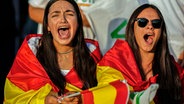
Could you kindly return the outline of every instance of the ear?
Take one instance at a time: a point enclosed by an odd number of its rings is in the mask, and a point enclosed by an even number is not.
[[[48,31],[51,31],[49,26],[47,26]]]

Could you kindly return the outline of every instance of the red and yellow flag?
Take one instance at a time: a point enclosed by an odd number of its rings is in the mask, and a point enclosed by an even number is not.
[[[5,86],[4,91],[4,104],[31,104],[29,103],[36,104],[44,104],[45,97],[46,97],[51,90],[58,92],[58,89],[53,83],[40,63],[37,59],[35,53],[36,55],[36,45],[38,45],[38,42],[41,37],[41,35],[35,34],[29,34],[31,35],[27,35],[17,53],[16,57],[12,66],[6,78]],[[66,90],[71,91],[81,91],[83,84],[80,79],[79,80],[77,73],[73,70],[75,69],[71,69],[71,70],[65,77],[67,81],[66,88]],[[86,42],[89,47],[96,62],[100,60],[101,56],[98,44],[96,41],[88,40],[86,40]]]
[[[109,82],[111,83],[104,85],[100,85],[96,87],[92,88],[88,90],[82,91],[81,93],[83,97],[83,104],[127,104],[129,97],[129,89],[127,84],[125,84],[127,83],[120,80],[116,80],[118,81]]]

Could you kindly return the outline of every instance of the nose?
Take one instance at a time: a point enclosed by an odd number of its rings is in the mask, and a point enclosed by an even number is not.
[[[63,17],[61,20],[62,23],[66,23],[66,21]]]
[[[153,30],[154,29],[152,24],[150,20],[147,25],[147,28]]]
[[[67,18],[66,20],[65,11],[61,17],[61,22],[63,23],[67,23]]]

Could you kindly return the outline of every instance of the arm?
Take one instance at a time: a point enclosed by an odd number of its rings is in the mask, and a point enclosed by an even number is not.
[[[87,27],[90,27],[90,25],[82,9],[80,9],[80,12],[82,17],[83,25]]]
[[[33,20],[38,23],[42,23],[43,21],[44,9],[42,8],[33,7],[33,6],[29,4],[28,13],[29,11],[29,17]],[[83,25],[87,27],[90,27],[90,25],[85,15],[81,9],[80,9],[83,22]]]
[[[28,10],[29,16],[32,20],[38,23],[42,23],[43,22],[44,10],[45,9],[34,7],[29,4]]]

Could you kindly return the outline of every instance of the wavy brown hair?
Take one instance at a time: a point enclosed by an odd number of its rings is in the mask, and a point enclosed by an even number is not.
[[[169,51],[167,39],[167,34],[165,22],[163,17],[160,11],[156,6],[149,4],[143,4],[134,11],[130,18],[126,28],[126,40],[129,44],[132,50],[136,60],[142,79],[143,80],[145,80],[146,76],[144,75],[143,68],[141,64],[142,61],[138,46],[134,35],[134,24],[135,20],[137,17],[144,9],[149,8],[153,8],[157,13],[161,20],[162,20],[161,33],[160,39],[159,39],[157,45],[156,43],[156,48],[154,58],[152,63],[153,75],[159,74],[158,75],[157,83],[159,84],[159,88],[157,92],[158,102],[160,104],[180,104],[181,98],[182,100],[181,89],[181,82],[179,76],[178,71],[173,58],[170,54]]]

